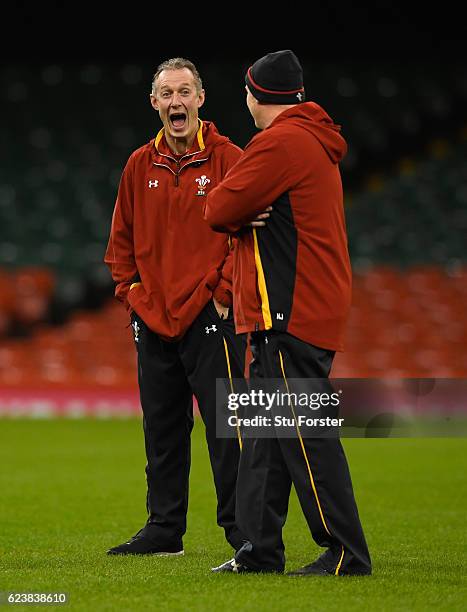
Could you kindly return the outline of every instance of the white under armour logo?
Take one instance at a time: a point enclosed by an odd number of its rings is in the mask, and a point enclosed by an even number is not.
[[[217,327],[216,325],[212,325],[212,327],[208,327],[208,326],[205,327],[206,333],[207,334],[211,333],[210,332],[210,331],[217,332]]]
[[[276,315],[276,319],[279,320],[283,320],[284,318],[284,317],[283,313],[278,312]]]
[[[157,180],[149,180],[148,183],[148,187],[151,188],[157,188],[159,183],[159,181]]]
[[[303,95],[301,92],[298,92],[296,97],[297,97],[300,102],[302,101]]]
[[[139,342],[139,334],[140,328],[137,321],[135,321],[132,323],[132,327],[134,331],[134,338],[135,342]]]

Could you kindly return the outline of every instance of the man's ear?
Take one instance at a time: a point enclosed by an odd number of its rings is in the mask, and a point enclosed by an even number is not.
[[[205,98],[205,91],[206,90],[202,89],[199,94],[198,101],[198,108],[199,108],[204,104]]]
[[[150,101],[153,108],[157,111],[159,110],[156,96],[155,95],[151,93],[150,96]]]

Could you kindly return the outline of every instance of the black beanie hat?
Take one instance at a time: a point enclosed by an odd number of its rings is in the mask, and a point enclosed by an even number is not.
[[[305,101],[305,93],[303,85],[303,73],[299,60],[291,50],[283,50],[270,53],[259,59],[248,69],[245,78],[246,84],[252,95],[262,104],[296,104]]]

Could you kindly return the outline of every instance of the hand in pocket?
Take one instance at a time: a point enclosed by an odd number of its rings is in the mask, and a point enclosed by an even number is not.
[[[229,314],[229,307],[224,306],[213,297],[213,303],[215,307],[218,314],[219,318],[223,319],[227,319]]]

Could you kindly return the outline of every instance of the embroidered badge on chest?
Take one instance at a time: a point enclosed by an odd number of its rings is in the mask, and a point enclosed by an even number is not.
[[[207,195],[205,190],[207,186],[211,181],[210,180],[206,175],[202,175],[201,177],[195,179],[195,180],[198,185],[198,190],[196,195],[199,196],[203,196]]]

